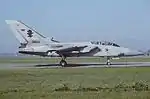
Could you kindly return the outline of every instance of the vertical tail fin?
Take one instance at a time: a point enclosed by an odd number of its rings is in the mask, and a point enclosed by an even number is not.
[[[42,35],[30,27],[24,23],[20,21],[14,20],[6,20],[6,22],[9,26],[10,24],[10,27],[14,34],[21,44],[34,44],[34,43],[38,44],[42,43],[42,42],[46,37]]]

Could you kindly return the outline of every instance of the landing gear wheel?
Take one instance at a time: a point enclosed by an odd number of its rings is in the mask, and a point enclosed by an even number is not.
[[[68,64],[67,63],[65,60],[61,60],[60,63],[61,66],[64,67]]]
[[[110,58],[107,58],[107,63],[105,64],[109,66],[110,64],[111,66]]]
[[[111,63],[109,62],[105,63],[108,65],[111,65]]]

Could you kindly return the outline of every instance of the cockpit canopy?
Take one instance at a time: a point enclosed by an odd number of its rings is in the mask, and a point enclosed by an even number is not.
[[[119,45],[111,42],[105,41],[91,41],[91,44],[100,45],[105,45],[110,46],[121,47]]]

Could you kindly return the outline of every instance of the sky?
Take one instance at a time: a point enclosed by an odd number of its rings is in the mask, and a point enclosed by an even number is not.
[[[10,53],[16,52],[18,49],[19,42],[18,42],[6,23],[5,24],[5,20],[11,19],[20,20],[32,27],[42,34],[49,37],[53,37],[58,40],[64,42],[70,42],[76,41],[80,42],[85,41],[102,41],[100,40],[112,41],[122,46],[128,47],[134,49],[142,50],[146,50],[150,48],[150,9],[150,0],[0,0],[0,13],[1,11],[0,18],[0,52],[5,53],[9,52]]]

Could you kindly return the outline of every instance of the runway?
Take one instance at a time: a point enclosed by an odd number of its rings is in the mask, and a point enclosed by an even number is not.
[[[111,66],[110,64],[109,66],[104,63],[80,63],[72,64],[68,64],[68,66],[64,68],[103,68],[108,67],[115,68],[130,67],[150,67],[150,62],[112,62]],[[1,63],[0,65],[0,69],[19,69],[34,68],[62,68],[62,67],[58,65],[60,64],[53,64],[47,63],[41,64],[31,63],[33,64],[29,63]]]

